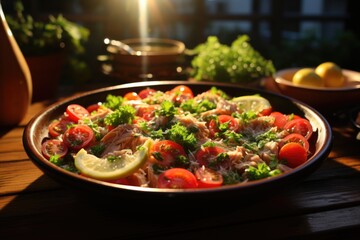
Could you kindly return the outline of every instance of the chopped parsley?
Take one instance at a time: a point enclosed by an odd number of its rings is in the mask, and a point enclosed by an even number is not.
[[[117,109],[111,113],[106,116],[104,120],[105,124],[111,126],[115,127],[121,124],[131,124],[135,117],[135,113],[136,111],[132,106],[128,105],[123,105],[125,106],[121,106]]]
[[[156,111],[156,115],[159,116],[163,116],[171,118],[176,114],[177,110],[175,106],[172,102],[166,100],[161,103],[161,107],[160,109]]]
[[[173,141],[183,146],[185,149],[194,150],[197,142],[197,140],[194,134],[189,131],[186,127],[177,122],[177,123],[171,126],[171,128],[167,130],[166,135],[168,139]]]
[[[121,96],[117,96],[110,94],[108,96],[107,94],[106,101],[102,104],[106,107],[112,109],[110,110],[115,110],[119,108],[122,104],[124,102],[124,98]]]

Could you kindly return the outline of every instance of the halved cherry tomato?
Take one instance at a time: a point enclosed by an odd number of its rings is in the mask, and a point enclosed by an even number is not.
[[[121,178],[114,180],[108,180],[107,182],[118,184],[134,186],[141,186],[142,183],[140,183],[138,178],[133,174],[127,177]]]
[[[178,106],[179,105],[183,102],[194,97],[194,95],[192,91],[188,86],[184,85],[180,85],[175,87],[171,90],[170,89],[170,93],[173,93],[174,95],[172,102],[174,102],[174,104]]]
[[[209,125],[210,136],[215,136],[215,134],[219,132],[223,132],[224,130],[221,129],[221,125],[223,125],[227,129],[233,131],[237,131],[239,127],[239,123],[235,120],[235,118],[229,115],[221,115],[217,116],[217,119],[210,120]]]
[[[71,104],[67,106],[66,112],[70,120],[74,121],[76,123],[81,119],[82,119],[87,116],[89,116],[89,111],[88,113],[87,109],[82,106],[78,104]]]
[[[285,137],[280,141],[279,146],[280,148],[284,145],[289,142],[293,142],[300,143],[306,150],[307,153],[309,150],[309,143],[307,139],[303,136],[301,134],[295,133],[291,133]]]
[[[220,160],[218,163],[218,158],[217,160],[218,155],[226,151],[222,148],[215,146],[212,147],[203,147],[198,150],[195,155],[195,157],[200,167],[202,166],[209,167],[207,166],[211,166],[215,167],[220,165],[224,163]]]
[[[194,174],[187,170],[183,168],[172,168],[165,171],[159,175],[158,180],[158,188],[166,188],[179,189],[196,188],[198,187],[198,183],[196,178]]]
[[[294,114],[289,114],[287,115],[288,117],[288,121],[290,121],[295,119],[299,119],[303,118],[298,115]]]
[[[305,137],[308,140],[311,136],[313,132],[312,126],[308,120],[303,118],[297,118],[290,121],[285,124],[284,129],[291,133],[298,133]]]
[[[223,178],[221,174],[216,171],[213,170],[204,166],[202,166],[195,171],[195,175],[198,181],[198,187],[201,188],[209,188],[218,187],[222,185],[223,183]]]
[[[125,94],[124,97],[126,100],[139,100],[141,99],[136,92],[129,92]]]
[[[80,149],[85,147],[91,143],[94,139],[94,133],[92,129],[89,126],[85,125],[76,125],[66,130],[66,131],[63,136],[63,142],[70,148],[74,150],[80,150]]]
[[[63,118],[60,120],[55,120],[48,126],[48,130],[51,137],[57,137],[64,133],[67,129],[67,126],[74,124],[75,124],[74,122],[67,118]]]
[[[188,95],[192,97],[194,97],[194,95],[192,91],[188,86],[184,85],[179,85],[175,87],[170,91],[173,93],[177,93],[175,94],[179,95],[183,94]]]
[[[272,112],[272,107],[268,107],[270,108],[263,109],[259,114],[261,116],[269,116]]]
[[[142,99],[146,98],[150,95],[151,95],[156,92],[156,90],[151,88],[147,88],[142,90],[138,93],[138,96]]]
[[[42,146],[41,150],[46,159],[50,159],[50,157],[55,155],[59,155],[60,158],[64,157],[67,153],[68,152],[68,148],[61,140],[55,139],[48,139],[50,140],[46,140],[42,145]]]
[[[280,112],[275,111],[271,113],[270,113],[269,117],[270,116],[275,118],[274,124],[273,125],[277,127],[279,129],[283,129],[283,128],[288,121],[288,117],[287,115]]]
[[[144,119],[148,121],[154,117],[155,115],[155,107],[154,105],[150,105],[148,106],[139,106],[137,109],[136,115],[143,118]]]
[[[99,104],[93,104],[91,105],[90,105],[86,108],[89,113],[90,114],[95,111],[97,111],[101,105]]]
[[[180,156],[182,156],[187,157],[187,156],[182,146],[175,142],[170,140],[162,140],[157,142],[156,142],[152,145],[150,155],[151,153],[151,160],[163,166],[171,166],[176,164],[176,159]]]
[[[284,161],[289,167],[294,168],[306,162],[307,160],[307,152],[305,148],[300,144],[295,142],[289,142],[284,145],[284,146],[280,148],[279,155],[279,160]]]

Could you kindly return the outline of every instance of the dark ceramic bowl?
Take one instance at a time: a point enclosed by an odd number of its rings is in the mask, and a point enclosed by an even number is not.
[[[254,197],[263,197],[278,190],[282,190],[290,189],[291,185],[302,180],[317,169],[328,155],[331,149],[332,143],[332,134],[330,126],[324,117],[314,109],[294,99],[263,91],[240,87],[232,84],[217,84],[206,82],[199,83],[184,81],[147,81],[120,85],[96,90],[85,93],[81,95],[69,98],[52,105],[38,114],[29,122],[24,131],[23,138],[23,143],[25,150],[32,161],[46,174],[62,183],[85,190],[88,192],[102,195],[106,194],[116,198],[125,199],[156,199],[158,200],[172,198],[173,199],[201,199],[209,201],[213,200],[230,198],[247,199]],[[51,120],[59,117],[64,111],[67,105],[74,103],[85,105],[105,100],[108,94],[119,95],[123,95],[130,91],[139,91],[147,87],[152,87],[162,91],[166,91],[180,84],[187,84],[194,92],[194,94],[203,92],[215,86],[224,91],[231,96],[237,96],[253,94],[257,93],[269,100],[274,110],[286,113],[292,113],[297,114],[306,118],[310,121],[315,131],[310,140],[312,156],[306,163],[289,172],[272,178],[241,184],[226,186],[210,189],[187,189],[183,190],[175,189],[163,189],[129,186],[109,183],[83,177],[65,170],[54,165],[42,156],[41,149],[41,144],[43,140],[48,134],[48,126]]]

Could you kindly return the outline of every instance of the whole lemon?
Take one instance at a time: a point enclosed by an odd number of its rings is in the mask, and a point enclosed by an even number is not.
[[[318,75],[316,73],[313,68],[303,68],[295,72],[295,73],[292,79],[293,84],[296,85],[304,86],[317,87],[324,87],[325,85],[325,81]]]
[[[326,88],[327,87],[340,87],[344,85],[345,81],[345,79],[343,75],[342,70],[338,65],[332,62],[325,62],[323,63],[322,63],[316,67],[315,71],[320,77],[324,79]]]

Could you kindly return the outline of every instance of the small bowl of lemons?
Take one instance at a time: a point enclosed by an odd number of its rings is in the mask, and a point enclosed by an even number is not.
[[[360,72],[345,69],[333,62],[324,62],[314,67],[292,68],[280,70],[276,72],[274,78],[276,86],[280,93],[300,100],[320,110],[332,111],[336,111],[344,107],[358,105],[360,102]]]

